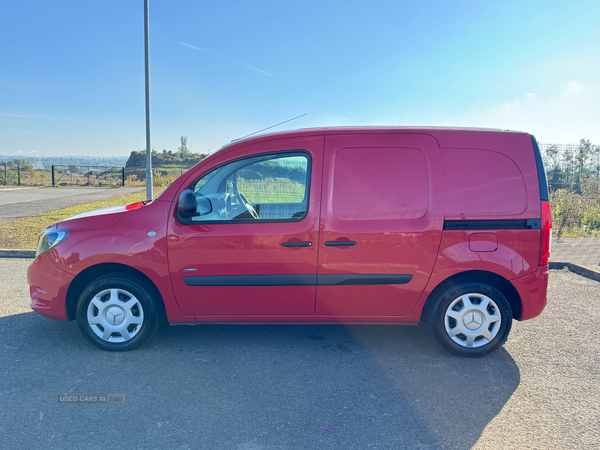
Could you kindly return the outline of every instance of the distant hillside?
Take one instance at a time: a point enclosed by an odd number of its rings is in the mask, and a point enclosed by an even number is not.
[[[0,155],[0,161],[11,161],[14,159],[28,159],[32,165],[37,168],[48,168],[52,165],[92,166],[112,166],[123,167],[127,161],[127,157],[104,157],[96,156],[92,157],[88,156],[67,156],[45,157],[41,157],[18,155]]]
[[[164,150],[160,153],[152,150],[152,165],[156,167],[180,167],[187,168],[191,167],[203,159],[209,155],[188,152],[183,158],[180,152],[176,152]],[[125,167],[130,168],[146,167],[146,151],[132,151],[130,156],[126,162]]]

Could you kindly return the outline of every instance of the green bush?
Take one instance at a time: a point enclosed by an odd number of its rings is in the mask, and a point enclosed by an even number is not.
[[[600,185],[597,178],[590,178],[581,185],[582,194],[561,188],[550,195],[550,200],[553,217],[553,228],[554,232],[557,237],[564,236],[581,237],[594,236],[600,236]]]

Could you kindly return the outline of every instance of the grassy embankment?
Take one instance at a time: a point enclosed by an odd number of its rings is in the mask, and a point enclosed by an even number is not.
[[[0,249],[20,249],[33,250],[36,248],[38,236],[44,228],[51,224],[65,219],[76,214],[96,209],[112,206],[127,204],[145,200],[145,192],[139,192],[137,193],[120,196],[104,200],[75,206],[18,219],[0,224]],[[163,189],[158,189],[154,188],[154,196],[158,195]]]

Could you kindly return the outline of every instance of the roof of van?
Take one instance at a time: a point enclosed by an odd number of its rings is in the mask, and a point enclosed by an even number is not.
[[[479,132],[521,133],[526,134],[525,132],[492,128],[458,127],[436,127],[414,126],[341,126],[339,127],[322,127],[306,128],[261,134],[257,133],[232,140],[231,142],[221,147],[217,151],[239,143],[244,142],[272,137],[276,137],[321,134],[348,134],[370,132],[396,132],[400,131],[405,132],[442,131],[453,131],[462,132],[466,131]]]

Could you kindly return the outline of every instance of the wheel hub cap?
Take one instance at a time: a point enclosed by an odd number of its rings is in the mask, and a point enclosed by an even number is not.
[[[107,323],[114,326],[119,325],[124,321],[125,317],[125,312],[120,308],[116,306],[108,308],[106,315],[106,319]]]
[[[445,313],[444,322],[445,328],[448,335],[453,341],[463,347],[471,348],[485,345],[492,341],[497,335],[501,325],[502,321],[499,309],[495,302],[490,298],[483,294],[477,293],[469,293],[456,298],[447,308]]]
[[[484,318],[479,312],[475,311],[470,311],[464,316],[463,321],[464,326],[468,329],[474,331],[481,327],[484,322]]]
[[[113,288],[109,288],[97,293],[91,300],[87,309],[87,321],[92,331],[100,338],[105,341],[116,343],[128,341],[136,336],[140,331],[144,322],[144,314],[142,305],[138,299],[131,293],[123,289]]]

